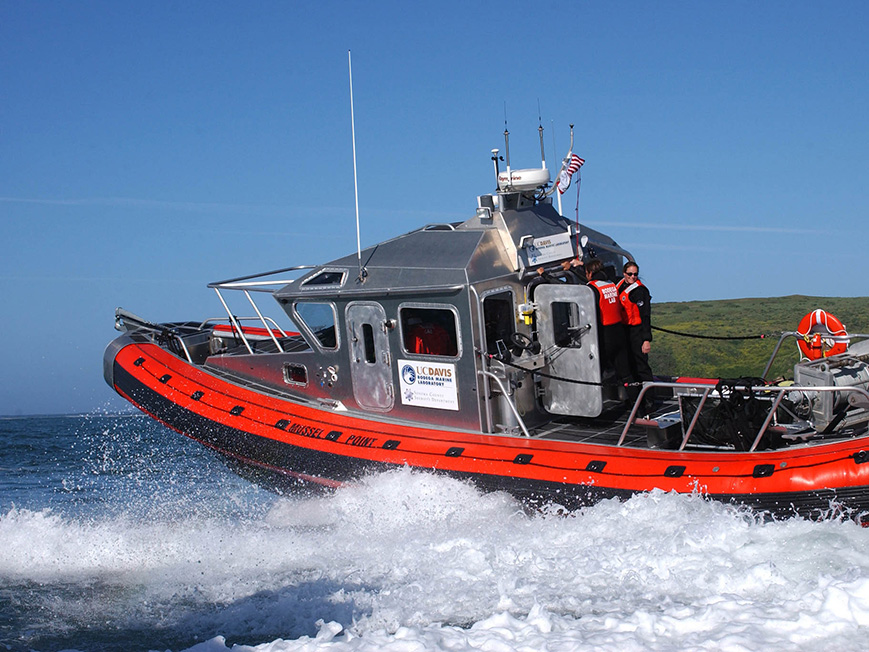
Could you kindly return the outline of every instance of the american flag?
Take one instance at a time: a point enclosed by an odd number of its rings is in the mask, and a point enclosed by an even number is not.
[[[571,152],[568,156],[569,164],[562,170],[556,183],[561,194],[563,194],[568,188],[570,184],[572,176],[576,173],[585,162],[584,159]]]
[[[585,160],[576,155],[571,153],[570,158],[570,163],[567,169],[568,174],[572,176],[585,162]]]

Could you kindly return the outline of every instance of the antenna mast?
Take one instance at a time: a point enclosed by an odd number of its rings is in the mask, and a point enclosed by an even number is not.
[[[542,126],[542,119],[540,109],[540,102],[538,97],[538,128],[540,143],[542,167],[544,169],[546,168],[546,164],[544,148],[543,132],[544,130]]]
[[[506,166],[508,182],[508,188],[512,189],[512,174],[510,162],[509,141],[509,132],[507,126],[507,117],[506,100],[504,103],[505,125],[504,135],[505,141]]]
[[[351,51],[348,49],[348,67],[350,87],[351,128],[352,138],[353,165],[356,218],[357,252],[359,271],[358,281],[363,281],[367,275],[367,271],[363,267],[361,259],[361,247],[360,228],[359,211],[358,188],[355,131],[355,123],[353,97],[352,66]]]
[[[574,142],[574,130],[573,132],[574,125],[570,123],[570,142],[569,153],[567,157],[562,161],[562,165],[561,170],[564,170],[569,163],[570,154],[572,153]],[[563,216],[562,206],[561,191],[559,191],[557,199],[558,201],[558,213]]]

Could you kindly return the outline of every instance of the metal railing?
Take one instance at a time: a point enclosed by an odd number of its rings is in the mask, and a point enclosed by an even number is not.
[[[795,331],[782,332],[767,363],[761,376],[765,380],[782,345],[786,339],[793,338],[797,340],[803,340],[807,337],[805,335]],[[843,336],[836,336],[830,335],[821,337],[825,340],[836,342],[843,342],[848,343],[855,338],[864,339],[869,338],[869,334],[854,333]]]
[[[200,324],[200,328],[203,329],[213,322],[218,323],[228,322],[231,327],[230,333],[233,338],[237,336],[242,340],[249,352],[253,353],[252,348],[247,340],[248,335],[241,324],[246,321],[255,321],[263,324],[270,323],[272,327],[266,325],[265,329],[268,335],[275,344],[279,352],[285,352],[280,342],[276,337],[275,332],[280,333],[281,337],[288,337],[287,332],[277,324],[275,320],[270,317],[263,316],[258,309],[254,306],[258,316],[244,317],[239,317],[231,314],[228,318],[211,318],[207,319]],[[223,298],[219,295],[224,308],[228,310]]]
[[[808,391],[821,393],[832,392],[861,395],[869,404],[869,391],[860,387],[850,386],[795,386],[739,386],[736,391],[743,391],[757,395],[767,394],[770,398],[775,395],[764,421],[753,440],[749,452],[756,451],[764,435],[771,424],[786,393],[797,391]],[[623,444],[630,428],[634,423],[645,396],[648,392],[656,388],[663,388],[677,390],[692,390],[700,393],[700,400],[689,425],[683,435],[679,450],[684,450],[695,428],[702,410],[711,394],[716,393],[722,399],[726,399],[714,384],[695,383],[645,382],[625,425],[617,444],[619,447]]]
[[[263,292],[272,294],[276,288],[287,285],[296,279],[254,280],[283,273],[313,269],[314,266],[303,265],[284,268],[267,272],[239,277],[209,284],[208,287],[214,289],[228,317],[230,323],[238,334],[248,352],[253,355],[254,350],[239,323],[240,319],[233,314],[220,290],[237,290],[243,293],[257,314],[257,318],[266,330],[279,352],[283,353],[284,349],[274,333],[268,322],[277,326],[273,319],[264,316],[251,296],[250,292]],[[285,331],[278,327],[277,329],[286,337]]]
[[[182,334],[178,332],[176,328],[171,326],[155,324],[119,307],[115,312],[115,329],[119,331],[126,332],[132,328],[145,330],[155,334],[159,337],[167,340],[171,339],[178,343],[184,355],[189,362],[193,362],[192,357],[187,347]]]
[[[490,371],[482,370],[478,371],[478,373],[483,376],[492,379],[497,384],[499,389],[506,399],[506,402],[514,416],[525,437],[530,437],[529,431],[527,429],[521,416],[512,399],[512,396],[507,391],[499,377]],[[490,433],[492,430],[490,427]]]

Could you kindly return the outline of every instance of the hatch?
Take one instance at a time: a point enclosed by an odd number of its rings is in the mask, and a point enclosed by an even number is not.
[[[536,287],[535,294],[538,340],[549,361],[549,377],[541,378],[544,389],[543,403],[546,410],[554,414],[594,417],[601,414],[603,407],[603,398],[595,300],[593,290],[583,285],[549,284]]]
[[[360,407],[367,410],[382,412],[390,411],[394,404],[394,389],[392,380],[391,363],[386,315],[382,306],[375,302],[352,302],[346,306],[345,314],[350,356],[350,366],[354,397]]]

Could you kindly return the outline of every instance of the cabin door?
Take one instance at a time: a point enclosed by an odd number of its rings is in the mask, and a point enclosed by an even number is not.
[[[354,302],[347,305],[345,316],[349,343],[351,376],[355,401],[361,408],[374,411],[385,412],[391,410],[394,404],[394,390],[392,378],[391,361],[385,311],[380,304],[372,302]]]
[[[544,406],[549,413],[591,417],[598,416],[602,411],[603,405],[595,297],[593,291],[586,286],[557,283],[539,285],[535,290],[534,301],[537,305],[536,315],[538,340],[549,361],[548,375],[555,378],[542,377]],[[569,380],[578,380],[588,384],[576,383]]]

